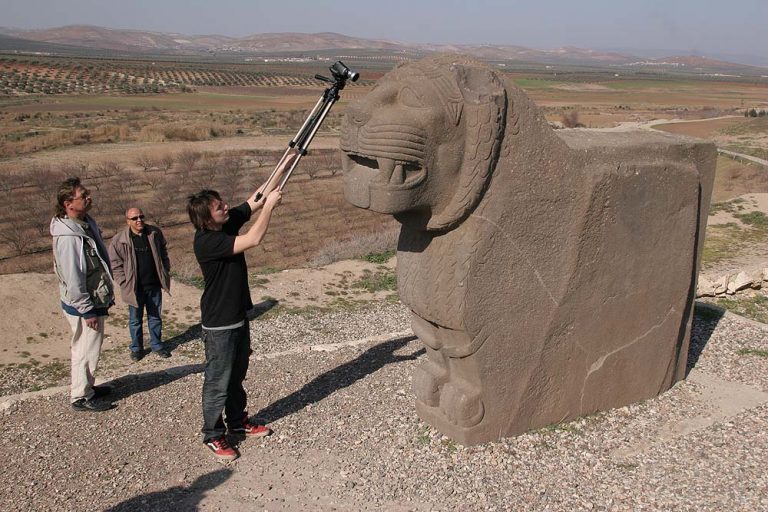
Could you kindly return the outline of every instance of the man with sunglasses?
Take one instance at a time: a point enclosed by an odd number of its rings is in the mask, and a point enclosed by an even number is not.
[[[146,310],[148,328],[150,336],[150,347],[153,353],[162,358],[171,357],[170,351],[162,345],[162,291],[170,292],[170,263],[167,251],[167,244],[163,234],[159,228],[145,223],[145,216],[141,209],[132,207],[126,210],[126,228],[117,232],[112,239],[109,249],[109,256],[115,282],[119,287],[122,299],[129,306],[130,357],[135,363],[144,357],[143,330],[143,317]]]
[[[104,334],[104,321],[110,307],[114,304],[113,283],[106,246],[102,240],[101,231],[94,219],[88,213],[92,205],[90,194],[77,177],[63,181],[58,190],[54,216],[50,225],[55,272],[58,278],[62,311],[72,330],[71,347],[71,401],[74,411],[102,412],[113,408],[112,402],[99,399],[111,393],[109,386],[96,386],[94,374],[97,368]]]

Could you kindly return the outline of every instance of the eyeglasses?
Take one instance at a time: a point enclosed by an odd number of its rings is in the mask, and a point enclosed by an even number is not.
[[[80,199],[85,200],[90,198],[90,194],[88,191],[84,191],[80,196],[74,197],[70,200],[73,201],[78,200]]]
[[[139,220],[143,220],[145,219],[145,215],[140,215],[138,216],[128,217],[128,220],[135,221]]]

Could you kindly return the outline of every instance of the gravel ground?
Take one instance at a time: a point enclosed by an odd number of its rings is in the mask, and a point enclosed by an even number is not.
[[[271,438],[243,441],[240,460],[224,465],[212,459],[200,442],[201,345],[192,333],[168,361],[150,358],[130,367],[133,373],[113,380],[118,408],[100,415],[70,411],[65,388],[5,402],[0,422],[6,454],[0,461],[0,510],[225,511],[248,510],[731,510],[768,510],[768,360],[759,351],[768,349],[768,327],[730,314],[721,315],[700,307],[694,326],[690,376],[660,397],[512,438],[469,448],[455,444],[417,418],[410,389],[413,370],[423,356],[422,346],[408,332],[407,311],[401,305],[381,304],[357,312],[284,316],[252,322],[255,353],[246,383],[252,413],[269,421],[276,432]]]

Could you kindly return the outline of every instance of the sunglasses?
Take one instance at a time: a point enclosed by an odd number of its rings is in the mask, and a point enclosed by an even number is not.
[[[143,220],[145,219],[145,215],[138,215],[140,216],[128,217],[128,220],[135,221],[139,220]]]

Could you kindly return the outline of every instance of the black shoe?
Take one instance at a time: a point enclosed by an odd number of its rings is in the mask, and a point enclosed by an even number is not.
[[[72,408],[77,411],[102,412],[109,410],[115,407],[111,402],[91,400],[82,398],[72,403]]]
[[[158,357],[165,358],[170,358],[171,354],[168,350],[163,348],[155,351],[154,352]]]
[[[104,385],[100,385],[102,386],[93,386],[93,388],[94,394],[93,399],[103,397],[108,395],[112,393],[112,387]]]
[[[144,356],[144,355],[143,351],[140,351],[136,352],[132,351],[130,353],[130,357],[133,362],[137,362],[141,360]]]

